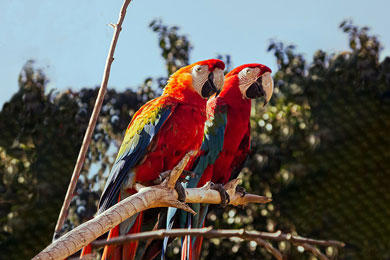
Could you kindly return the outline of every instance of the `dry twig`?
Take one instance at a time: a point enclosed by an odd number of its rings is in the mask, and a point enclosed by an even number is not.
[[[195,152],[189,152],[182,160],[171,172],[167,179],[159,185],[150,187],[144,187],[140,185],[135,185],[139,190],[137,193],[123,200],[96,217],[70,231],[60,238],[56,240],[33,259],[37,260],[50,259],[63,259],[73,254],[103,234],[137,213],[151,208],[162,207],[175,207],[193,213],[196,213],[185,203],[178,201],[177,197],[178,195],[174,188],[175,183],[181,174],[191,157],[195,155]],[[220,204],[221,200],[219,192],[214,190],[210,190],[210,184],[200,188],[186,189],[186,202],[191,203],[199,203]],[[230,204],[235,205],[243,205],[254,202],[259,203],[268,203],[271,199],[261,196],[248,194],[243,197],[235,192],[238,181],[234,180],[225,185],[225,187],[230,195]]]
[[[322,246],[344,247],[346,245],[342,242],[331,240],[319,240],[297,236],[287,233],[282,233],[281,231],[273,232],[247,231],[243,229],[217,230],[212,230],[210,226],[205,228],[181,229],[162,230],[150,231],[122,236],[113,238],[107,241],[106,240],[96,241],[92,243],[92,247],[102,247],[106,245],[112,245],[121,244],[132,241],[137,240],[158,239],[162,239],[167,236],[170,237],[182,237],[187,235],[194,236],[202,236],[208,238],[239,237],[243,239],[256,241],[257,238],[272,241],[288,241],[295,244],[308,244]]]
[[[137,240],[162,239],[165,237],[183,237],[188,235],[193,236],[201,236],[207,238],[219,238],[238,237],[247,240],[254,241],[259,245],[265,248],[277,259],[283,259],[283,255],[267,241],[285,241],[290,242],[297,246],[302,246],[305,250],[310,252],[322,260],[329,259],[317,249],[313,245],[328,247],[328,246],[339,247],[345,247],[344,243],[338,241],[328,240],[318,240],[307,238],[278,231],[274,233],[254,231],[247,231],[243,229],[227,230],[213,230],[211,226],[205,228],[185,229],[157,230],[127,235],[113,238],[109,240],[101,240],[92,242],[92,246],[96,248],[102,247],[106,245],[115,245]]]
[[[283,260],[283,256],[281,252],[275,248],[268,242],[260,238],[258,238],[254,240],[258,245],[263,247],[270,253],[278,260]]]
[[[114,33],[106,61],[105,68],[101,85],[95,104],[83,141],[76,163],[61,210],[59,216],[55,229],[53,240],[58,238],[64,223],[67,216],[68,210],[77,182],[79,178],[80,172],[84,163],[87,151],[91,141],[92,136],[103,102],[107,87],[109,77],[110,73],[111,65],[114,59],[114,53],[120,32],[122,28],[122,24],[124,20],[127,8],[131,1],[132,0],[125,0],[120,11],[119,18],[117,24],[111,26],[114,28]]]
[[[313,255],[317,257],[321,260],[328,260],[328,257],[325,255],[318,249],[312,245],[311,245],[307,243],[297,243],[294,245],[298,246],[302,246],[304,250],[309,252],[313,254]]]

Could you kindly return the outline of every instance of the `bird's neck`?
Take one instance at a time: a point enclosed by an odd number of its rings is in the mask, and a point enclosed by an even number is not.
[[[244,98],[242,95],[240,90],[238,86],[238,78],[228,78],[224,85],[223,89],[219,95],[229,107],[229,113],[234,113],[235,115],[239,115],[245,117],[242,119],[247,119],[249,120],[251,108],[251,99]]]
[[[187,86],[183,84],[178,84],[174,86],[171,85],[173,84],[169,84],[164,88],[163,95],[168,95],[176,99],[181,103],[192,105],[195,107],[206,109],[207,99],[202,98],[199,94],[192,89]]]

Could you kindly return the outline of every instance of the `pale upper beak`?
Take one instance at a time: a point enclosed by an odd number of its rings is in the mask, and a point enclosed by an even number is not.
[[[246,98],[254,99],[262,97],[264,97],[264,106],[268,103],[272,96],[273,92],[273,80],[270,72],[265,72],[264,74],[259,77],[246,89],[246,93],[245,94]]]
[[[265,101],[264,102],[264,106],[269,102],[272,96],[274,87],[274,83],[270,72],[267,72],[261,76],[262,80],[262,86],[263,88]]]
[[[216,69],[208,74],[208,76],[207,80],[202,87],[202,89],[201,93],[204,98],[207,98],[216,93],[218,94],[223,86],[224,82],[224,77],[223,72],[221,69],[217,68]]]

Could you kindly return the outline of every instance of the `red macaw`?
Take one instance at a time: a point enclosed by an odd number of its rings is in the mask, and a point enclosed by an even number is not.
[[[264,97],[264,107],[269,101],[273,93],[273,80],[271,76],[271,69],[264,65],[255,63],[242,65],[229,72],[225,77],[224,87],[219,95],[209,100],[207,106],[207,121],[205,127],[204,138],[197,161],[192,169],[196,176],[195,178],[189,180],[188,187],[201,187],[209,181],[216,184],[216,189],[220,191],[223,199],[222,206],[226,206],[226,198],[228,201],[228,195],[223,189],[222,185],[226,184],[229,180],[235,179],[245,165],[250,151],[250,125],[251,99]],[[192,239],[186,237],[183,242],[182,259],[198,259],[200,256],[202,238]],[[201,209],[199,203],[193,206],[200,214],[197,215],[187,220],[187,225],[195,227],[200,227],[204,225],[204,220],[207,213],[207,205]],[[182,226],[186,219],[181,217]]]
[[[236,178],[245,164],[250,150],[250,122],[251,100],[260,97],[264,97],[264,105],[268,103],[273,93],[273,81],[271,75],[271,69],[264,65],[260,64],[245,64],[234,69],[225,76],[225,81],[224,86],[220,94],[210,99],[207,105],[207,120],[205,125],[203,142],[194,164],[191,169],[195,173],[195,177],[188,180],[187,187],[201,187],[209,181],[216,183],[213,188],[219,190],[223,199],[222,206],[226,206],[227,194],[223,189],[222,184],[226,183],[230,180]],[[207,213],[207,205],[201,209],[199,204],[193,204],[193,209],[199,213],[192,217],[185,212],[181,211],[180,218],[180,227],[200,227],[204,224],[204,220]],[[195,259],[199,258],[202,239],[190,239],[186,237],[183,242],[182,259]],[[161,249],[161,242],[157,241],[153,241],[147,246],[143,259],[151,259],[158,254]],[[175,208],[168,208],[166,223],[167,229],[172,227],[177,216]],[[168,241],[167,237],[162,244],[162,257],[164,258],[165,251]]]
[[[161,96],[150,101],[141,107],[134,115],[127,129],[122,143],[100,199],[98,214],[103,212],[125,197],[135,194],[135,190],[125,189],[136,182],[149,186],[159,177],[159,173],[173,169],[188,151],[199,149],[202,144],[204,124],[206,120],[206,109],[207,99],[222,88],[224,79],[223,72],[225,65],[221,60],[211,59],[192,64],[180,69],[170,77]],[[118,246],[106,246],[103,253],[102,259],[134,259],[138,242],[132,242],[127,244]],[[132,217],[110,231],[108,239],[120,235],[139,232],[141,227],[142,219],[142,213]],[[84,255],[90,250],[85,250]]]

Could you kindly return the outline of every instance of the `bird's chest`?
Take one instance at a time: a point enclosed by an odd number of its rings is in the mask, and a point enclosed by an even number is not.
[[[224,138],[223,152],[229,154],[235,154],[242,140],[246,133],[247,133],[248,129],[249,120],[236,120],[244,117],[235,116],[235,119],[232,115],[231,118],[228,118],[228,122],[226,128]]]
[[[197,149],[200,147],[203,138],[204,124],[206,119],[205,110],[188,106],[182,106],[176,108],[175,112],[169,119],[164,126],[163,132],[159,141],[161,148],[168,150],[171,152],[176,151],[183,151],[187,152],[188,150]]]
[[[198,150],[200,147],[203,139],[204,123],[206,119],[205,110],[198,109],[184,106],[179,106],[164,124],[158,135],[149,147],[149,150],[136,168],[136,181],[149,185],[152,185],[153,181],[158,178],[159,173],[164,171],[173,169],[186,153],[192,150]]]

